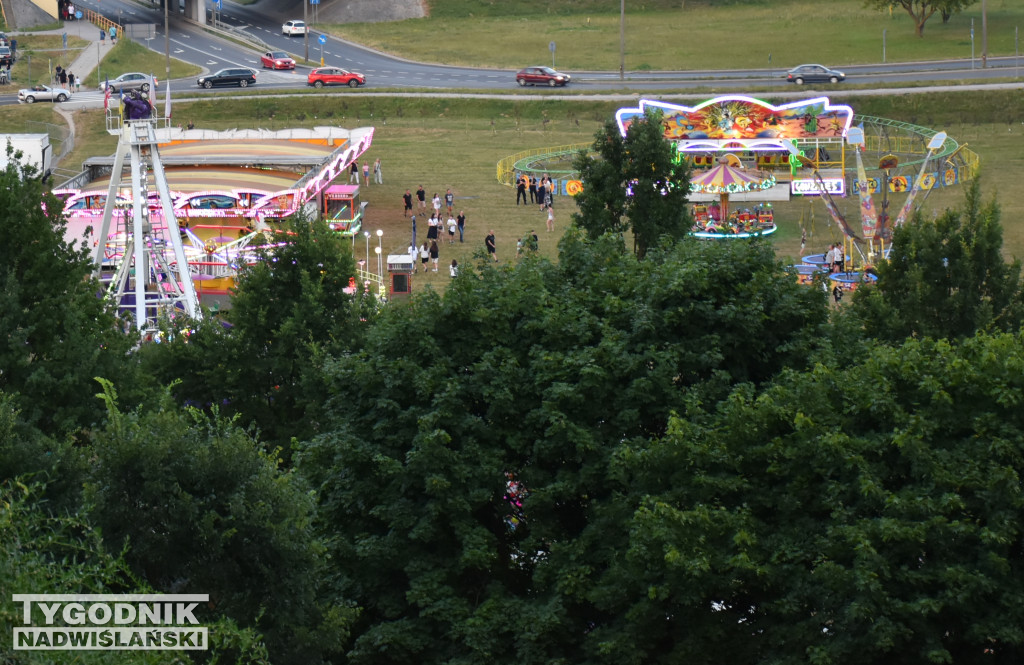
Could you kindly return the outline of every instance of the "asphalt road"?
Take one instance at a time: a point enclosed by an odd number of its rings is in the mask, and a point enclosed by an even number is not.
[[[260,50],[216,37],[191,24],[171,18],[171,56],[213,71],[230,66],[244,66],[258,70],[257,87],[284,93],[291,89],[306,88],[306,74],[323,59],[325,64],[342,67],[366,74],[368,90],[422,91],[458,89],[491,92],[527,92],[542,96],[563,91],[541,87],[523,90],[516,85],[513,70],[454,67],[406,61],[325,35],[323,44],[319,43],[320,33],[310,33],[308,49],[311,66],[299,65],[295,72],[274,72],[260,68]],[[620,79],[618,72],[572,72],[571,90],[598,93],[631,91],[683,92],[698,89],[711,89],[715,92],[799,90],[785,81],[783,69],[754,69],[726,71],[633,72]],[[1018,76],[1021,63],[1014,58],[989,58],[987,69],[980,68],[980,61],[956,60],[922,63],[879,64],[845,67],[846,84],[815,86],[814,90],[836,90],[852,84],[889,85],[905,83],[965,81],[981,82]],[[275,50],[286,50],[302,63],[308,51],[303,38],[281,35],[282,17],[225,1],[220,21],[259,38]],[[153,23],[157,34],[148,44],[156,52],[164,53],[163,10],[158,7],[149,8],[128,0],[80,0],[77,4],[124,23]],[[171,81],[172,92],[199,96],[237,90],[231,87],[201,92],[193,78]],[[84,91],[74,99],[85,102],[89,94]],[[8,98],[0,103],[17,102]]]

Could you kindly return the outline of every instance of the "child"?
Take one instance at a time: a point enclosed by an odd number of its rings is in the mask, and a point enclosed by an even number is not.
[[[450,266],[450,274],[451,278],[455,278],[458,274],[459,267],[456,259],[453,259]]]

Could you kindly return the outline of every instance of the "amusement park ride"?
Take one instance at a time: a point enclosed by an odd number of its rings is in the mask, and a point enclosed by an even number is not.
[[[340,235],[354,239],[360,230],[365,204],[360,203],[358,186],[332,184],[347,175],[351,163],[371,145],[373,128],[349,130],[333,127],[271,131],[265,130],[184,130],[172,128],[167,118],[155,117],[155,108],[139,95],[125,95],[122,108],[112,103],[105,113],[107,132],[119,138],[113,158],[94,158],[86,162],[87,170],[53,192],[65,202],[69,239],[89,241],[94,247],[93,271],[124,320],[146,338],[180,314],[196,320],[202,317],[201,299],[217,308],[230,292],[239,269],[279,247],[280,221],[302,210],[310,219],[321,215]],[[360,269],[358,277],[368,291],[372,286],[383,295],[384,276]]]

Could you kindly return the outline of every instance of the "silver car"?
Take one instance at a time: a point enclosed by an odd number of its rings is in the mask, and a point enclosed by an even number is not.
[[[109,82],[112,93],[120,93],[129,90],[138,90],[149,93],[152,79],[152,85],[157,85],[157,79],[146,74],[135,72],[129,72],[121,75]],[[108,82],[101,82],[100,89],[105,91]]]
[[[18,97],[19,101],[31,104],[37,101],[43,101],[64,102],[69,98],[71,93],[67,89],[56,87],[52,87],[44,85],[37,85],[32,88],[19,90]]]

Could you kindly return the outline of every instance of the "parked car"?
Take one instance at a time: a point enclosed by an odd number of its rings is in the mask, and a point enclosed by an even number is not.
[[[268,68],[276,70],[295,69],[296,64],[294,59],[289,56],[285,51],[267,51],[261,57],[261,63],[263,68]]]
[[[353,88],[365,84],[366,80],[363,74],[356,72],[351,72],[342,68],[332,67],[323,67],[312,70],[309,74],[307,80],[307,84],[320,88],[326,85],[347,85]]]
[[[299,35],[305,35],[308,31],[308,27],[304,21],[298,20],[291,20],[283,23],[282,30],[283,34],[288,36]]]
[[[208,89],[214,86],[237,85],[244,88],[256,82],[256,72],[247,68],[226,68],[215,73],[198,78],[196,83],[200,86]]]
[[[37,101],[45,101],[64,102],[70,97],[70,93],[67,89],[42,85],[37,85],[32,88],[19,90],[18,97],[19,101],[31,104]]]
[[[9,46],[0,46],[0,66],[5,67],[9,67],[13,66],[15,59],[15,55]]]
[[[837,83],[846,79],[845,74],[840,71],[830,69],[818,64],[806,64],[797,67],[787,72],[787,81],[800,85],[807,83],[827,82]]]
[[[119,93],[131,90],[139,90],[143,92],[149,92],[151,87],[150,80],[150,75],[136,72],[129,72],[121,75],[114,79],[109,81],[109,85],[111,89],[112,93]],[[100,82],[100,89],[105,91],[108,82]],[[157,85],[159,81],[154,77],[152,77],[152,85]]]
[[[551,68],[543,66],[526,67],[516,74],[516,81],[520,86],[524,86],[528,84],[535,85],[564,86],[570,82],[571,76],[568,74],[558,72]]]

